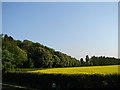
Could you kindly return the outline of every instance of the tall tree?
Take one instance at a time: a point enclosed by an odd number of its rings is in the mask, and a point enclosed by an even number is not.
[[[86,61],[86,65],[89,65],[89,60],[90,60],[88,55],[87,54],[85,59]]]
[[[85,66],[85,62],[84,62],[83,58],[80,59],[81,65],[81,66]]]

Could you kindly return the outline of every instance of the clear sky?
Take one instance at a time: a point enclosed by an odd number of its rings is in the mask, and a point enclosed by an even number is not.
[[[3,25],[2,26],[3,30],[1,31],[5,34],[11,35],[15,39],[22,40],[26,40],[24,39],[30,40],[34,42],[38,42],[49,47],[53,48],[58,51],[60,51],[78,59],[83,58],[87,55],[91,56],[95,55],[98,56],[102,55],[109,56],[113,56],[117,57],[118,55],[118,3],[116,2],[77,2],[73,3],[73,2],[44,2],[46,3],[40,2],[34,2],[36,3],[31,2],[21,3],[23,2],[13,3],[7,2],[2,4]]]

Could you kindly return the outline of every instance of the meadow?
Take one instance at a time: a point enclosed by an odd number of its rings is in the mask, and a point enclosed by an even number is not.
[[[108,66],[95,66],[81,67],[74,67],[60,68],[56,68],[46,69],[38,70],[26,71],[29,73],[37,73],[52,74],[100,74],[104,75],[109,74],[120,74],[120,72],[118,72],[118,67],[119,69],[120,65],[110,65]]]

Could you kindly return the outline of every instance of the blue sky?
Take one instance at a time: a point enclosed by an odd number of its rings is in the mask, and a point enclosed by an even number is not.
[[[116,2],[78,2],[72,3],[74,2],[68,2],[64,3],[60,2],[45,2],[47,3],[42,2],[36,3],[38,2],[32,3],[28,2],[24,3],[20,2],[16,3],[12,2],[7,2],[2,4],[3,26],[2,24],[3,31],[1,31],[5,34],[11,35],[12,36],[16,39],[23,40],[27,39],[36,42],[38,42],[49,47],[53,48],[58,51],[60,51],[78,59],[83,58],[87,55],[91,56],[95,55],[98,56],[102,55],[109,56],[113,56],[117,57],[118,55],[118,3]]]

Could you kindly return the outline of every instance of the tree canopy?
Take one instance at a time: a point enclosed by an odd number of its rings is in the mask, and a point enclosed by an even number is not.
[[[53,49],[43,45],[39,43],[35,43],[31,41],[27,40],[19,41],[21,40],[14,40],[13,37],[7,35],[3,35],[3,37],[1,34],[2,44],[2,55],[3,53],[2,58],[3,70],[5,70],[13,68],[33,68],[31,67],[36,68],[46,68],[59,67],[80,66],[80,61],[72,57],[58,51],[56,51]]]
[[[21,68],[44,68],[61,67],[75,67],[82,66],[99,65],[115,65],[120,64],[120,59],[113,58],[102,56],[100,57],[92,56],[90,59],[88,55],[86,55],[85,62],[82,57],[80,60],[79,60],[59,51],[55,51],[54,49],[48,47],[36,42],[34,42],[27,40],[19,41],[21,40],[16,40],[12,37],[7,35],[8,34],[2,35],[4,34],[0,34],[0,42],[2,42],[2,46],[0,43],[0,54],[2,50],[2,67],[3,71],[10,70],[8,69]]]

